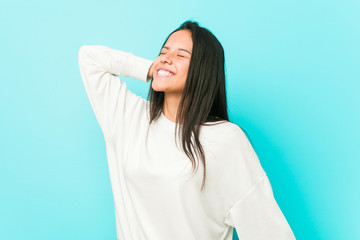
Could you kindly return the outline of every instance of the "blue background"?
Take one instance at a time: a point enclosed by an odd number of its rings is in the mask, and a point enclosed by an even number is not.
[[[360,99],[359,95],[360,83],[360,2],[355,0],[287,1],[283,0],[263,1],[125,1],[121,0],[83,1],[1,1],[0,8],[0,115],[0,240],[32,239],[37,240],[54,239],[116,239],[113,199],[108,172],[104,140],[82,84],[77,61],[78,51],[81,45],[104,45],[133,53],[144,58],[154,59],[167,35],[187,19],[191,19],[210,29],[222,43],[226,53],[227,87],[230,119],[248,132],[264,169],[267,173],[273,188],[275,198],[298,239],[360,239],[359,225],[360,207],[360,178],[358,172],[360,165]],[[150,84],[125,77],[129,89],[145,98]]]

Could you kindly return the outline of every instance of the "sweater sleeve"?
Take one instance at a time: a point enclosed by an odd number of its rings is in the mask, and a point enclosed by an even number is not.
[[[256,183],[243,198],[242,198],[236,203],[233,206],[228,212],[225,223],[236,228],[239,239],[246,240],[294,240],[295,237],[290,227],[278,205],[273,195],[273,192],[267,175],[263,175]]]
[[[80,48],[78,55],[78,59],[79,67],[84,86],[90,102],[103,133],[105,137],[109,133],[115,128],[117,124],[133,118],[135,112],[139,112],[142,108],[146,100],[130,91],[126,88],[126,83],[121,80],[117,75],[126,76],[134,78],[148,83],[147,73],[153,61],[138,57],[130,53],[124,52],[104,46],[96,45],[85,45]]]
[[[293,240],[295,238],[289,225],[278,205],[274,197],[271,185],[258,157],[246,135],[237,125],[235,129],[230,130],[230,134],[226,132],[222,138],[219,150],[216,151],[217,155],[216,159],[221,159],[215,169],[217,175],[222,176],[217,178],[214,184],[219,184],[212,192],[220,192],[221,197],[218,201],[224,205],[224,224],[236,228],[240,240]]]

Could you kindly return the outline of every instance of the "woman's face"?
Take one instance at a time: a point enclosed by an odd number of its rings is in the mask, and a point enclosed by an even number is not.
[[[192,52],[193,44],[192,39],[191,32],[187,30],[180,30],[173,33],[168,39],[161,51],[160,55],[154,60],[153,65],[153,75],[152,88],[156,91],[160,91],[168,93],[179,94],[181,95],[185,86],[187,76]]]

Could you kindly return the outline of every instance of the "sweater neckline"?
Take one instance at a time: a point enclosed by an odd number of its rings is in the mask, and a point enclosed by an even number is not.
[[[161,110],[161,118],[166,122],[167,122],[168,125],[173,127],[177,124],[176,123],[172,121],[165,116]]]

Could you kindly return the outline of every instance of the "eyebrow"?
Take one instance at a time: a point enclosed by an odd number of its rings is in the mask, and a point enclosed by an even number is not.
[[[178,50],[187,52],[188,53],[191,55],[191,53],[187,50],[182,48],[178,48]],[[166,50],[171,49],[169,47],[165,46],[164,45],[163,49],[168,49]]]

